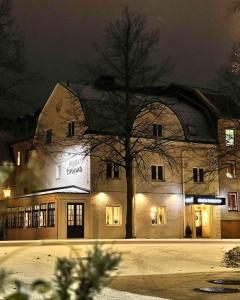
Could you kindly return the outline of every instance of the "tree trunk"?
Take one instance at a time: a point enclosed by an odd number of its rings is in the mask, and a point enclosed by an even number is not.
[[[126,221],[126,239],[129,239],[134,237],[133,234],[133,198],[134,194],[133,181],[133,162],[132,158],[129,153],[125,153],[127,154],[125,159],[126,173],[127,193],[127,202]]]

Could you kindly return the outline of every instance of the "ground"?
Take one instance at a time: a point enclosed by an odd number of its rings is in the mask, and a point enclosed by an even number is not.
[[[225,268],[222,263],[223,254],[230,249],[236,246],[240,246],[240,240],[142,240],[124,241],[119,240],[115,241],[104,241],[105,247],[110,247],[122,254],[122,260],[116,273],[111,281],[108,289],[105,289],[98,299],[109,299],[113,300],[128,299],[157,299],[161,298],[172,299],[240,299],[240,294],[216,295],[211,295],[194,291],[194,288],[217,286],[208,282],[207,280],[228,278],[229,279],[240,279],[240,273],[233,269]],[[87,249],[91,248],[93,241],[82,241],[73,240],[69,241],[50,241],[20,242],[1,242],[0,255],[0,262],[2,266],[12,271],[15,278],[19,278],[28,283],[35,279],[39,278],[52,279],[54,272],[54,265],[57,257],[63,257],[75,256],[77,251],[78,255],[84,256]]]

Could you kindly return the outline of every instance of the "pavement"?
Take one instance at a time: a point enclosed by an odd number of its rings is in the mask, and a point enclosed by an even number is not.
[[[223,278],[240,279],[240,273],[233,269],[224,267],[222,263],[223,254],[227,251],[236,246],[240,246],[240,240],[141,240],[136,239],[132,240],[100,240],[104,247],[113,249],[122,254],[122,260],[108,287],[103,290],[101,294],[95,298],[100,300],[123,300],[178,299],[182,300],[185,299],[240,299],[240,294],[218,295],[210,295],[195,292],[193,288],[215,286],[207,282],[208,280]],[[34,241],[0,242],[0,262],[1,266],[12,271],[14,277],[22,280],[27,283],[39,278],[49,279],[53,279],[55,261],[59,257],[71,257],[75,255],[84,256],[96,241],[94,240],[67,240],[62,241],[52,240],[46,241]]]

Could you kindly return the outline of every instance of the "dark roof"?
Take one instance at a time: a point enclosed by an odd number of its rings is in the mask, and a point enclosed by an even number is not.
[[[185,139],[192,142],[217,143],[217,121],[216,110],[214,113],[197,94],[176,86],[171,86],[169,87],[145,87],[134,91],[138,96],[132,104],[132,110],[135,110],[135,115],[145,106],[153,102],[159,102],[166,105],[176,114],[180,121],[184,131]],[[87,122],[89,133],[116,135],[123,135],[124,133],[126,118],[126,114],[124,110],[124,105],[121,105],[121,101],[117,99],[115,93],[121,93],[121,90],[116,92],[108,91],[96,88],[92,86],[87,86],[71,85],[72,86],[64,86],[79,97]],[[112,104],[108,104],[110,100]]]

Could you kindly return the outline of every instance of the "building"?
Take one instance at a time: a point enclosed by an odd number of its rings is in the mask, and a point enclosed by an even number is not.
[[[122,129],[118,118],[124,119],[124,113],[118,105],[109,107],[108,98],[109,91],[98,86],[81,87],[76,85],[67,85],[58,83],[55,87],[39,116],[34,133],[30,136],[11,144],[15,159],[16,169],[13,190],[14,194],[8,201],[7,207],[8,211],[7,239],[79,238],[125,238],[126,202],[126,183],[123,168],[114,162],[114,156],[102,162],[101,158],[106,154],[103,147],[97,155],[86,155],[88,147],[80,138],[84,134],[98,137],[118,134]],[[194,238],[203,238],[240,237],[239,186],[240,175],[237,170],[237,158],[233,156],[233,150],[237,148],[238,131],[235,120],[240,120],[240,109],[227,99],[211,92],[177,85],[171,85],[166,88],[146,88],[135,91],[137,104],[133,106],[137,113],[136,130],[144,125],[148,132],[143,131],[145,140],[156,139],[168,141],[169,152],[176,162],[176,167],[172,166],[156,152],[148,152],[144,157],[147,167],[141,173],[135,164],[134,171],[134,233],[137,238],[184,238],[186,226],[190,226]],[[146,110],[150,106],[161,112],[161,118]],[[143,106],[146,113],[141,114]]]

